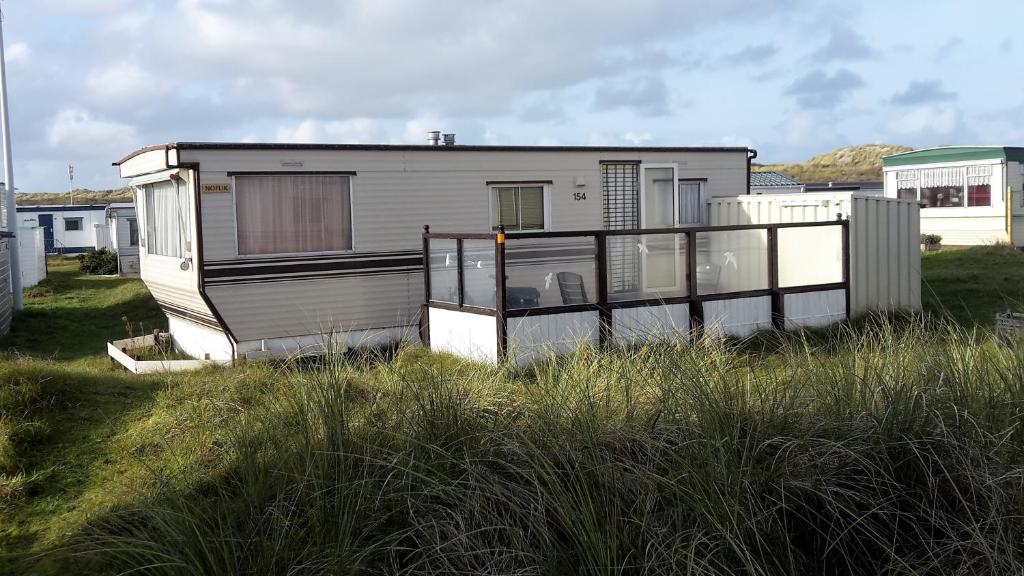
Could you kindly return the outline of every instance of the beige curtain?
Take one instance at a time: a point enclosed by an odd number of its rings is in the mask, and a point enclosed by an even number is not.
[[[236,176],[235,181],[236,209],[238,233],[238,253],[242,255],[340,251],[352,249],[352,225],[350,203],[350,177],[341,175],[274,175],[270,176]]]

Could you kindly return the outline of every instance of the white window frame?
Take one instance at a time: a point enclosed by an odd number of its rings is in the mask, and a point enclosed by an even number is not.
[[[650,169],[658,169],[671,168],[673,172],[672,181],[672,228],[679,228],[679,163],[640,163],[638,176],[640,200],[639,204],[640,216],[639,221],[641,230],[647,228],[646,221],[647,214],[646,209],[646,179],[645,170]],[[647,273],[649,252],[646,248],[648,240],[648,236],[641,236],[641,290],[652,293],[678,291],[682,284],[682,269],[678,265],[680,258],[678,242],[674,242],[675,281],[672,285],[666,286],[653,287],[648,284],[648,277]]]
[[[677,177],[676,182],[676,202],[674,223],[676,227],[687,226],[701,226],[706,225],[707,215],[707,178]],[[693,224],[683,224],[679,221],[680,191],[680,184],[698,184],[699,188],[698,192],[700,209],[700,222]]]
[[[544,217],[544,225],[542,229],[516,230],[505,230],[511,232],[527,234],[534,233],[539,233],[550,231],[551,227],[551,195],[550,190],[551,184],[546,182],[528,181],[523,181],[492,183],[488,184],[488,231],[494,232],[496,225],[492,220],[494,212],[494,205],[497,188],[503,188],[514,187],[518,188],[525,187],[542,187]],[[517,216],[517,220],[521,227],[521,202],[519,202],[520,212]]]
[[[133,217],[126,217],[125,219],[128,230],[128,247],[132,247],[137,248],[141,247],[141,230],[137,216]],[[133,221],[135,224],[135,244],[131,244],[131,227]]]
[[[355,191],[355,171],[322,172],[269,171],[248,173],[240,172],[232,173],[230,177],[231,187],[232,218],[234,229],[234,251],[237,259],[264,259],[270,257],[309,256],[324,256],[350,254],[357,252],[356,215],[354,207]],[[251,254],[241,254],[239,250],[237,209],[236,176],[309,176],[311,175],[327,175],[344,176],[349,178],[349,206],[351,237],[351,249],[345,250]]]
[[[78,217],[63,217],[62,219],[64,223],[64,232],[81,232],[85,231],[85,221],[84,217],[76,216]],[[79,223],[79,227],[76,229],[69,229],[67,225],[69,221],[76,221]]]
[[[193,256],[195,218],[201,216],[193,213],[195,199],[192,196],[192,183],[182,178],[176,181],[169,178],[147,180],[141,184],[135,186],[136,198],[140,200],[139,204],[142,219],[141,223],[137,222],[139,226],[139,245],[140,255],[144,255],[147,259],[152,258],[175,262],[180,262],[184,260],[190,260]],[[176,186],[185,185],[185,210],[188,217],[184,231],[188,235],[184,239],[184,254],[180,256],[169,256],[150,252],[150,239],[148,235],[149,224],[148,219],[148,199],[145,187],[165,182],[169,180],[174,182]],[[136,213],[136,219],[140,218],[138,207]]]

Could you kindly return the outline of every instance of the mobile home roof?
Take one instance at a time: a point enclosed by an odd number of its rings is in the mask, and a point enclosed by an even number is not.
[[[522,146],[500,145],[434,145],[350,144],[305,144],[283,143],[234,143],[212,142],[174,142],[142,148],[113,163],[117,166],[143,153],[163,149],[196,150],[325,150],[352,151],[414,151],[437,152],[671,152],[727,152],[746,153],[753,150],[746,147],[658,147],[602,146]]]
[[[994,159],[1004,159],[1013,161],[1024,162],[1024,148],[1020,147],[986,146],[946,146],[919,150],[887,156],[883,158],[883,166],[887,167],[977,160]]]

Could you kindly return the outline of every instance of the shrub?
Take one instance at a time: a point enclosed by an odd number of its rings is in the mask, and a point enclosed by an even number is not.
[[[118,270],[118,266],[117,253],[104,248],[98,250],[90,249],[84,254],[78,256],[81,272],[93,275],[106,275],[117,274]]]
[[[920,238],[921,244],[928,246],[933,245],[937,245],[941,244],[942,240],[942,236],[935,234],[922,234]]]

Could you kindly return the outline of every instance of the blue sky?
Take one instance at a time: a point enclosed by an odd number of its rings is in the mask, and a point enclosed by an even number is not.
[[[355,0],[345,2],[269,0],[34,0],[3,2],[17,187],[24,191],[59,191],[67,188],[66,164],[75,163],[77,187],[110,187],[120,184],[111,162],[140,146],[176,140],[421,143],[430,129],[456,132],[462,144],[747,145],[758,148],[760,162],[794,162],[847,144],[894,143],[920,147],[947,144],[1024,144],[1024,1],[857,2],[701,0],[608,2],[536,0],[445,1]]]

